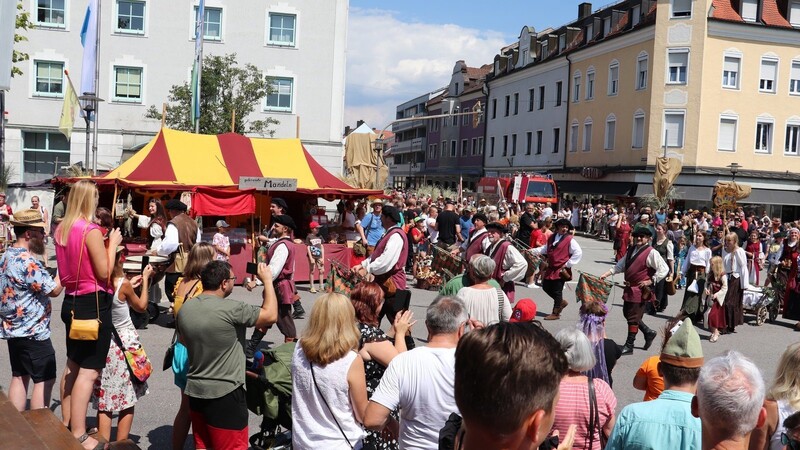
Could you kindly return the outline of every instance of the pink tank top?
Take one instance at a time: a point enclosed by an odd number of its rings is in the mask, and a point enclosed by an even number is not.
[[[88,222],[83,219],[78,219],[73,225],[69,233],[67,241],[63,246],[56,241],[55,245],[59,276],[67,296],[89,294],[98,291],[104,291],[114,294],[113,285],[107,285],[105,280],[96,280],[87,248],[84,241],[84,230],[87,234],[92,230],[99,229],[98,225]],[[80,260],[80,271],[78,274],[78,264]]]

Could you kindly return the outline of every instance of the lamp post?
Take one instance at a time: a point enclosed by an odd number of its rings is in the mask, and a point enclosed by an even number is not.
[[[95,164],[90,164],[91,133],[90,132],[91,114],[97,110],[97,104],[105,100],[98,97],[92,92],[84,92],[82,96],[78,97],[79,100],[83,102],[84,117],[86,124],[86,143],[84,164],[84,168],[90,169],[91,168],[96,168],[96,141],[95,144]],[[95,116],[95,129],[97,125]],[[93,176],[97,174],[93,172]]]
[[[735,162],[727,166],[726,166],[730,171],[732,174],[732,182],[735,182],[735,178],[737,173],[742,166]]]

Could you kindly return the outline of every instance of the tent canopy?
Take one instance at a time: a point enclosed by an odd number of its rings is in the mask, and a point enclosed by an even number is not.
[[[151,141],[126,162],[102,177],[95,179],[100,185],[118,183],[124,186],[145,189],[172,189],[191,190],[204,187],[238,189],[239,177],[297,178],[297,193],[357,197],[379,194],[383,191],[370,191],[353,188],[323,168],[305,149],[299,139],[274,139],[250,138],[234,133],[215,135],[196,134],[163,128]]]

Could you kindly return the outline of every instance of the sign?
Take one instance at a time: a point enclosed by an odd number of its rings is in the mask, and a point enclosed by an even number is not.
[[[522,177],[523,176],[519,175],[514,177],[514,183],[512,193],[512,201],[515,201],[520,198],[520,194],[522,187]]]
[[[277,178],[255,177],[240,177],[239,182],[239,189],[252,189],[254,188],[259,191],[297,191],[297,178]]]
[[[735,210],[737,206],[738,192],[735,186],[723,185],[716,185],[713,194],[713,202],[715,210],[720,211],[728,211]]]

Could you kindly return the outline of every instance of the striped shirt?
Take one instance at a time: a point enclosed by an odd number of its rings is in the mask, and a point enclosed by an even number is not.
[[[573,450],[589,450],[589,437],[588,433],[589,417],[589,403],[588,382],[581,376],[582,382],[578,382],[573,378],[566,377],[560,382],[560,394],[558,403],[555,409],[555,418],[552,430],[558,430],[560,436],[566,436],[568,429],[571,424],[577,425],[577,430],[573,446]],[[614,412],[617,405],[617,400],[610,386],[601,379],[595,379],[594,383],[599,412],[600,423],[594,429],[594,440],[591,450],[601,450],[601,445],[598,431],[614,416]]]

